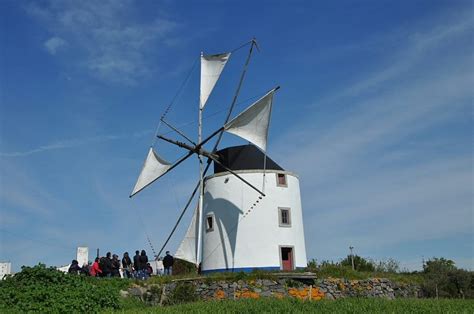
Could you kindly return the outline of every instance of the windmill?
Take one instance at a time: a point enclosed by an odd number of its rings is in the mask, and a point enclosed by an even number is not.
[[[268,133],[274,94],[280,87],[273,88],[234,118],[230,119],[242,85],[253,50],[258,47],[255,39],[252,40],[231,52],[212,55],[201,54],[201,79],[198,124],[198,142],[194,142],[182,132],[167,122],[162,115],[160,121],[184,138],[186,142],[177,141],[157,134],[157,138],[186,150],[186,154],[174,163],[169,163],[157,154],[153,146],[149,150],[141,171],[130,197],[135,195],[193,155],[197,154],[199,162],[199,181],[187,202],[173,229],[158,254],[159,257],[195,196],[198,192],[198,202],[185,236],[174,256],[201,265],[202,272],[223,271],[245,271],[257,268],[290,270],[306,266],[306,254],[304,240],[303,223],[298,176],[284,170],[266,155]],[[202,132],[202,117],[207,101],[232,53],[250,44],[248,55],[236,91],[224,122],[221,127],[203,139]],[[247,145],[218,149],[224,132],[239,136],[252,144]],[[205,145],[216,136],[217,140],[211,150],[206,149]],[[214,174],[205,177],[211,163],[214,163]]]

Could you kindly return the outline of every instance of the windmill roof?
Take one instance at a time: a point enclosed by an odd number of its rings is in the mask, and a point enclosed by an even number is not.
[[[245,145],[229,147],[218,151],[217,154],[219,155],[221,163],[232,170],[245,170],[264,169],[264,153],[256,147],[249,144],[250,145]],[[267,155],[266,164],[266,170],[285,170],[275,162]],[[214,174],[228,171],[219,164],[214,163]]]

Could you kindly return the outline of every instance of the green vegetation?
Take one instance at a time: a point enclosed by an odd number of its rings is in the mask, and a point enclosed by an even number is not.
[[[120,303],[119,290],[129,285],[129,281],[117,279],[103,280],[75,275],[65,274],[53,268],[47,268],[43,263],[33,267],[23,267],[21,272],[0,282],[0,311],[7,311],[24,312],[28,311],[39,312],[71,312],[75,311],[88,312],[96,312],[101,309],[109,308],[116,309],[120,307]]]
[[[168,297],[166,304],[167,305],[173,305],[177,304],[194,302],[198,300],[198,296],[196,295],[195,286],[191,284],[182,282],[183,283],[178,283],[176,287],[171,293]]]
[[[470,300],[439,300],[401,299],[397,300],[369,299],[354,299],[341,299],[333,301],[329,301],[305,302],[293,299],[287,299],[279,300],[275,299],[241,300],[236,301],[230,300],[224,301],[198,302],[160,308],[158,307],[137,308],[132,304],[124,308],[125,312],[134,313],[224,313],[308,313],[312,312],[329,313],[474,313],[474,301]]]
[[[454,262],[450,260],[442,258],[434,258],[427,261],[423,266],[423,272],[425,280],[423,281],[422,286],[425,296],[430,297],[445,297],[470,298],[474,298],[474,272],[470,272],[465,270],[456,268]]]
[[[119,291],[125,290],[132,284],[144,285],[144,281],[113,278],[95,278],[65,274],[51,267],[49,268],[42,264],[32,267],[22,267],[22,271],[0,282],[0,312],[92,312],[122,310],[136,312],[142,311],[169,312],[228,312],[232,313],[243,312],[302,312],[315,311],[344,313],[351,312],[406,312],[429,313],[474,313],[474,272],[457,268],[452,260],[441,258],[433,258],[424,263],[422,272],[398,272],[398,263],[392,260],[376,263],[358,257],[359,270],[352,270],[352,266],[347,266],[347,259],[339,263],[310,261],[306,270],[315,273],[320,280],[329,277],[353,279],[384,278],[403,284],[417,284],[421,289],[423,296],[432,299],[416,300],[399,299],[392,301],[377,299],[341,299],[334,301],[302,302],[292,299],[272,299],[207,302],[198,301],[195,286],[184,281],[176,281],[176,288],[170,291],[164,308],[154,306],[161,295],[163,283],[169,283],[173,280],[188,278],[200,278],[207,283],[218,281],[249,281],[259,279],[275,279],[277,274],[273,272],[254,271],[249,273],[217,273],[206,276],[199,276],[185,272],[181,275],[174,276],[154,277],[146,281],[149,290],[147,294],[143,295],[142,300],[133,297],[121,298]],[[298,287],[302,283],[288,280],[287,287]]]
[[[423,274],[415,272],[398,272],[399,267],[397,262],[391,259],[387,261],[382,261],[377,264],[372,261],[363,258],[356,255],[354,258],[355,265],[359,265],[359,270],[352,270],[351,264],[348,265],[347,261],[348,257],[350,262],[350,256],[349,256],[341,262],[324,261],[320,263],[313,259],[309,261],[306,271],[314,272],[318,278],[342,278],[358,280],[362,280],[372,278],[386,278],[398,283],[407,284],[421,284],[424,279]]]

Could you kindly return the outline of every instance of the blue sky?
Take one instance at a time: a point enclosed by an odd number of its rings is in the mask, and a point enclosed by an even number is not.
[[[255,36],[262,50],[254,55],[239,100],[239,110],[276,84],[282,87],[275,97],[268,154],[283,167],[300,175],[308,258],[337,260],[347,255],[350,244],[357,254],[379,260],[393,258],[409,269],[420,269],[422,258],[441,256],[453,259],[461,267],[474,269],[473,198],[473,100],[474,72],[473,49],[473,6],[471,1],[230,1],[209,1],[178,3],[170,1],[2,1],[0,5],[0,95],[0,260],[11,260],[14,269],[41,261],[51,265],[67,264],[74,256],[78,244],[120,254],[143,248],[150,251],[146,238],[147,233],[156,249],[163,243],[197,179],[197,164],[194,158],[132,199],[128,198],[161,115],[201,52],[214,53],[229,51]],[[247,54],[243,48],[233,55],[205,109],[205,133],[221,125]],[[195,138],[199,91],[198,73],[195,69],[167,118]],[[175,160],[184,152],[159,142],[156,147],[167,160]],[[167,247],[173,252],[184,233],[185,223]],[[222,146],[245,143],[227,134]]]

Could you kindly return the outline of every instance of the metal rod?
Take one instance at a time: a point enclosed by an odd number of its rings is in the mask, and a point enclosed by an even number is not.
[[[229,120],[231,115],[237,99],[243,80],[245,76],[248,65],[253,51],[253,47],[256,43],[255,37],[251,41],[251,46],[249,52],[239,83],[230,108],[229,109],[226,119],[224,123],[225,125]],[[218,151],[216,150],[221,140],[224,128],[221,128],[205,140],[197,145],[201,146],[208,141],[217,134],[219,133],[219,137],[214,146],[212,152]],[[208,158],[207,164],[201,176],[205,176],[210,166],[211,162],[211,158]],[[183,210],[180,216],[180,220],[184,214],[189,207],[190,200]],[[193,197],[200,185],[199,183],[193,192]],[[170,238],[176,228],[176,225],[170,236]],[[192,153],[186,155],[189,157]],[[160,251],[159,255],[161,253],[161,249]],[[240,49],[241,47],[237,48]]]
[[[265,196],[265,194],[259,190],[254,186],[250,183],[235,172],[223,164],[217,159],[210,157],[213,161],[217,163],[229,172],[231,173],[245,183],[250,187],[259,193],[260,195]]]
[[[246,73],[250,59],[252,54],[253,48],[256,43],[255,37],[254,39],[253,37],[252,41],[248,56],[247,57],[245,65],[239,81],[239,83],[233,98],[232,102],[225,120],[224,125],[229,121],[234,107],[241,89]],[[218,138],[214,146],[213,151],[214,152],[216,151],[219,144],[222,138],[223,133],[223,129],[220,133]],[[208,160],[208,165],[210,164],[210,160]]]
[[[176,231],[177,227],[179,224],[185,213],[192,201],[199,187],[199,182],[198,182],[186,204],[179,217],[171,232],[163,245],[158,253],[156,257],[157,260],[158,258],[168,243],[175,231]]]
[[[196,145],[197,144],[193,141],[182,132],[180,131],[176,128],[171,125],[162,118],[162,119],[159,120],[161,121],[170,128],[180,135],[188,141],[194,145]]]
[[[198,145],[194,146],[194,147],[182,142],[181,142],[166,138],[166,137],[159,135],[158,137],[163,140],[178,146],[186,149],[195,154],[204,156],[208,158],[219,158],[219,156],[203,149]]]
[[[194,153],[192,152],[188,152],[188,153],[176,162],[169,168],[160,176],[149,183],[143,187],[140,191],[147,187],[163,176],[169,172],[192,155]],[[139,193],[137,192],[135,193],[130,195],[129,197],[132,198],[135,194]]]

